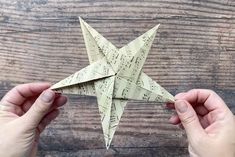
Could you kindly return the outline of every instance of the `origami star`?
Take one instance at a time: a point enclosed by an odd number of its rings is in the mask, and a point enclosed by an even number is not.
[[[90,65],[84,68],[61,81],[52,86],[51,88],[58,91],[69,94],[76,94],[81,95],[96,96],[97,98],[99,112],[101,116],[101,122],[107,150],[108,149],[120,120],[128,100],[138,100],[160,102],[174,102],[174,97],[162,87],[154,81],[146,74],[142,70],[145,61],[153,41],[159,25],[156,26],[123,47],[119,49],[117,48],[94,29],[80,18],[80,23],[88,55]]]

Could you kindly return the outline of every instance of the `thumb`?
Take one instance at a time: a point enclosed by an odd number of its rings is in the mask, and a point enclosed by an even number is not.
[[[201,125],[199,121],[198,117],[195,111],[192,107],[187,101],[181,100],[176,100],[175,104],[175,108],[176,110],[180,120],[181,120],[181,124],[183,125],[189,139],[194,141],[205,134],[204,130]]]
[[[48,89],[41,93],[41,94],[37,99],[35,102],[27,112],[25,113],[23,118],[27,121],[27,124],[30,124],[31,127],[37,127],[40,122],[46,114],[47,114],[51,107],[53,103],[55,98],[55,94],[52,90]]]

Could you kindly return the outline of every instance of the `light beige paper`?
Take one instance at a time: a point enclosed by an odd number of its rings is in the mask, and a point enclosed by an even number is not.
[[[101,118],[102,127],[107,150],[111,143],[113,136],[118,125],[128,100],[138,100],[160,102],[174,102],[174,98],[171,94],[145,74],[145,73],[141,71],[156,34],[159,24],[120,49],[117,48],[94,29],[80,18],[80,22],[89,60],[90,65],[84,68],[61,81],[52,86],[51,89],[65,93],[70,94],[88,95],[97,97],[98,107]]]

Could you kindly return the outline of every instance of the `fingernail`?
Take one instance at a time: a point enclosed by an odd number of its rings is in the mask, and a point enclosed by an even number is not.
[[[55,94],[54,93],[54,92],[50,90],[48,90],[44,91],[44,92],[41,99],[45,102],[47,102],[47,103],[52,101],[52,99],[53,99]]]
[[[181,113],[185,113],[187,111],[188,107],[188,105],[183,101],[176,101],[175,106],[176,110],[180,112]]]

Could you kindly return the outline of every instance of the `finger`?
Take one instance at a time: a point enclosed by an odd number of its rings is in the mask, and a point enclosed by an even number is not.
[[[11,90],[2,98],[1,102],[4,103],[8,103],[16,105],[20,105],[28,98],[39,94],[44,90],[50,87],[50,84],[48,83],[31,83],[27,84],[22,84],[15,87]]]
[[[55,99],[55,100],[52,106],[49,111],[50,112],[55,109],[60,107],[66,104],[67,100],[67,97],[65,96],[60,96],[59,98]]]
[[[174,114],[169,120],[170,123],[174,125],[176,125],[180,123],[180,120],[177,114]]]
[[[207,110],[211,111],[216,109],[220,109],[224,110],[225,109],[227,110],[228,108],[222,99],[214,92],[210,90],[204,89],[194,89],[189,91],[182,96],[183,95],[176,96],[176,99],[183,99],[187,101],[191,104],[204,104],[204,105],[207,109]]]
[[[52,105],[54,102],[55,96],[55,92],[49,89],[47,89],[41,94],[32,106],[23,116],[23,117],[26,121],[28,125],[29,124],[31,128],[35,128],[37,127],[39,123],[42,119],[48,112],[52,106]]]
[[[175,104],[173,103],[166,103],[166,107],[170,109],[175,109]],[[178,99],[182,98],[185,94],[183,91],[182,93],[178,93],[175,97],[177,99]]]
[[[206,106],[198,105],[200,106],[195,106],[194,109],[198,115],[203,116],[209,113],[209,111],[204,107]],[[174,124],[178,124],[180,121],[181,120],[177,121],[179,120],[175,120],[177,115],[174,115],[169,119],[170,123]],[[166,107],[170,109],[175,109],[174,105],[173,107],[174,104],[169,103],[171,104],[166,104]],[[176,121],[178,122],[175,122]]]
[[[43,132],[43,131],[46,127],[46,126],[50,124],[52,120],[53,121],[59,114],[59,110],[57,109],[55,109],[53,110],[46,115],[39,124],[38,127],[38,129],[39,133]]]
[[[204,136],[205,134],[205,133],[201,125],[197,116],[197,115],[192,107],[187,101],[183,100],[176,100],[175,105],[176,110],[182,125],[184,126],[186,132],[189,139],[190,140],[198,140],[196,139],[200,136]]]
[[[203,116],[209,113],[209,111],[204,107],[206,106],[201,105],[193,107],[197,114],[201,115],[202,116]],[[174,104],[166,104],[167,108],[171,109],[175,109],[174,105],[173,107]]]
[[[176,101],[178,99],[182,99],[186,93],[184,92],[180,92],[182,93],[179,93],[176,95],[175,96]]]
[[[198,115],[199,120],[201,125],[203,128],[204,129],[210,125],[210,123],[209,123],[207,118],[205,117],[207,116],[202,116]]]
[[[208,114],[203,117],[209,124],[215,123],[213,122],[224,120],[227,115],[227,113],[226,112],[222,112],[219,110],[214,110],[208,113]]]
[[[38,96],[34,96],[30,98],[27,99],[22,106],[22,110],[26,113],[35,102],[39,96],[38,94]]]
[[[196,112],[198,114],[202,116],[203,116],[209,113],[209,112],[205,106],[201,105],[197,106],[195,106],[194,109]]]
[[[55,95],[55,99],[52,106],[52,107],[49,112],[54,109],[63,105],[67,102],[67,97],[63,96],[60,94],[59,95],[57,94]],[[36,98],[33,98],[28,100],[24,103],[23,107],[23,111],[26,113],[30,108],[33,104],[35,102]]]
[[[205,121],[209,124],[205,129],[206,132],[212,134],[218,134],[216,133],[221,132],[221,127],[229,127],[228,124],[229,123],[223,123],[226,121],[224,121],[227,117],[230,118],[234,116],[233,113],[231,117],[228,115],[228,112],[222,112],[219,110],[213,110],[203,117]],[[218,125],[223,125],[225,126],[218,127]],[[214,123],[215,125],[212,124]],[[216,123],[217,122],[219,123]]]

